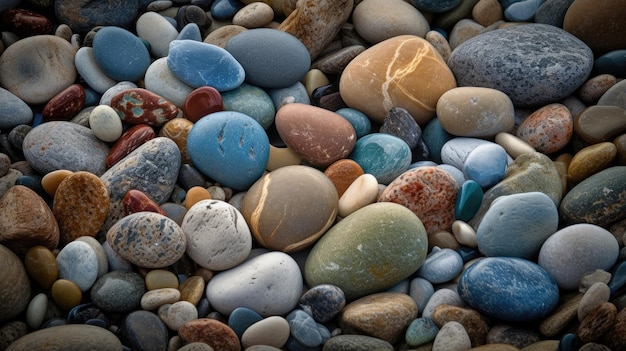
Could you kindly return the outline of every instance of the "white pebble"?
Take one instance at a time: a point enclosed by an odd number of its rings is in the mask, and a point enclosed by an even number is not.
[[[455,220],[452,225],[452,231],[457,242],[462,245],[473,248],[477,248],[477,236],[475,230],[470,225],[463,221],[459,220]]]
[[[463,325],[455,321],[450,321],[443,325],[437,334],[433,343],[432,351],[463,351],[471,349],[471,341],[468,334]]]
[[[186,323],[190,321],[198,318],[198,313],[196,307],[191,303],[187,301],[178,301],[170,306],[167,310],[167,317],[165,321],[166,325],[172,330],[176,331]]]
[[[39,293],[31,300],[27,308],[26,313],[26,321],[29,327],[36,330],[40,327],[44,320],[46,315],[46,311],[48,306],[48,299],[46,293]]]
[[[163,305],[167,304],[171,304],[177,302],[180,298],[180,290],[173,288],[163,288],[147,291],[142,297],[140,303],[142,309],[150,311],[158,308]]]
[[[89,125],[94,135],[99,139],[106,142],[112,142],[117,140],[121,137],[123,130],[121,119],[115,110],[111,107],[107,105],[99,105],[92,110],[89,116]]]
[[[345,218],[350,214],[365,206],[375,202],[378,196],[378,182],[375,176],[366,173],[360,176],[351,183],[339,200],[338,205],[338,216]]]
[[[244,331],[241,339],[243,347],[246,348],[255,345],[267,345],[281,349],[287,341],[290,335],[290,327],[285,318],[278,316],[270,316],[259,321],[253,324]]]

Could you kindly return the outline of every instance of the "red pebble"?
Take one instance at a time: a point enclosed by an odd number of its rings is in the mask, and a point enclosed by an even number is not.
[[[221,111],[223,110],[223,101],[220,92],[211,86],[204,86],[196,89],[188,95],[184,103],[183,110],[186,118],[195,123],[196,121],[210,113]]]
[[[154,212],[166,216],[166,213],[162,210],[158,204],[147,195],[141,191],[136,189],[132,189],[127,192],[123,198],[122,203],[123,210],[124,212],[124,216],[139,212]]]
[[[232,351],[239,351],[241,347],[237,334],[227,325],[215,319],[201,318],[186,322],[178,331],[178,335],[187,343],[198,342],[202,342],[207,344],[215,350]]]
[[[152,128],[152,127],[146,124],[141,124],[132,127],[123,133],[116,143],[111,148],[106,158],[106,165],[108,169],[140,146],[151,139],[155,138],[156,134]]]
[[[8,9],[2,13],[2,24],[8,28],[9,30],[25,36],[30,36],[52,34],[53,28],[52,22],[46,17],[38,13],[24,9]]]
[[[140,88],[133,88],[117,93],[111,100],[111,107],[118,111],[122,120],[127,123],[135,125],[140,124],[146,124],[155,126],[159,126],[176,117],[179,113],[178,107],[168,100],[146,89]]]
[[[42,115],[44,121],[65,121],[69,120],[82,110],[84,106],[86,96],[84,88],[78,84],[72,84],[52,98],[43,108]]]

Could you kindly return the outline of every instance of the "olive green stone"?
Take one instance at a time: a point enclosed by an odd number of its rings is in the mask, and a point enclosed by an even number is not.
[[[351,214],[333,226],[312,248],[307,258],[304,271],[306,280],[310,286],[327,283],[336,285],[342,289],[348,299],[353,299],[384,290],[414,273],[422,264],[427,253],[428,240],[425,228],[417,216],[404,206],[389,202],[369,204]]]

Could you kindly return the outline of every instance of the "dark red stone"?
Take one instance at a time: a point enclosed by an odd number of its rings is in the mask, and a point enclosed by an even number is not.
[[[215,88],[208,86],[204,86],[196,89],[189,94],[186,99],[183,108],[184,113],[186,118],[195,123],[196,121],[210,113],[221,111],[223,110],[223,101],[220,93]]]
[[[239,351],[241,347],[237,334],[226,324],[214,319],[204,318],[199,318],[185,323],[178,331],[178,335],[187,343],[198,342],[202,342],[207,344],[215,350],[232,351]]]
[[[111,148],[106,158],[106,165],[108,169],[129,154],[134,150],[146,142],[156,137],[156,134],[150,125],[145,124],[141,124],[132,127],[125,131],[115,144]]]
[[[69,120],[82,110],[84,106],[86,96],[84,88],[78,84],[72,84],[52,98],[43,108],[42,115],[44,121],[65,121]]]
[[[168,100],[146,89],[140,88],[133,88],[117,93],[111,100],[111,107],[118,111],[122,120],[127,123],[135,125],[140,124],[146,124],[155,126],[159,126],[176,117],[179,113],[178,107]]]
[[[52,22],[46,17],[38,13],[24,9],[8,9],[2,13],[2,24],[12,31],[25,36],[30,36],[52,34],[53,30]]]
[[[166,213],[160,208],[158,204],[147,195],[141,191],[136,189],[132,189],[127,192],[123,198],[122,203],[124,214],[124,216],[139,212],[154,212],[166,216]]]

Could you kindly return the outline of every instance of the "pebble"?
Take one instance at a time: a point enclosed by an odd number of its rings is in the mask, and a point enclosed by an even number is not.
[[[322,326],[318,326],[312,316],[301,310],[295,309],[288,314],[285,318],[290,330],[289,341],[289,345],[295,345],[303,347],[321,347],[329,335],[324,334],[331,334]]]
[[[0,256],[5,267],[0,275],[0,306],[0,321],[5,322],[9,321],[23,312],[27,310],[30,299],[31,286],[27,272],[19,257],[12,251],[4,245],[0,245]]]
[[[179,285],[178,279],[175,274],[167,270],[161,269],[155,269],[148,272],[145,276],[145,288],[148,290],[153,290],[163,288],[172,288],[177,289]]]
[[[338,286],[346,295],[349,300],[383,290],[415,273],[426,257],[427,245],[426,232],[420,220],[409,209],[394,203],[375,203],[364,207],[345,218],[330,229],[314,245],[307,257],[304,272],[305,279],[310,286],[322,284],[332,284]],[[387,233],[384,237],[379,236],[380,231]]]
[[[38,330],[28,334],[12,343],[7,349],[11,351],[41,349],[46,348],[67,349],[71,349],[77,345],[81,345],[81,347],[92,349],[97,349],[105,351],[109,350],[113,351],[122,349],[122,344],[115,334],[104,328],[88,325],[72,324],[51,327]]]
[[[370,43],[375,44],[391,38],[402,35],[411,35],[423,38],[430,29],[428,22],[422,13],[415,6],[407,2],[396,0],[389,1],[377,0],[362,0],[354,9],[352,15],[352,22],[357,33],[364,39]],[[393,19],[392,23],[388,19]]]
[[[541,341],[542,339],[539,333],[530,330],[504,324],[499,324],[490,328],[486,338],[486,343],[489,344],[505,344],[512,345],[520,349],[522,349],[528,346]]]
[[[180,285],[179,289],[181,293],[181,301],[187,301],[191,303],[196,306],[200,303],[204,294],[205,285],[205,281],[203,277],[199,276],[192,276],[184,280]]]
[[[241,211],[256,241],[265,248],[287,252],[294,252],[310,246],[327,231],[334,222],[338,211],[338,199],[337,192],[331,181],[322,172],[310,167],[299,165],[292,165],[279,168],[265,175],[252,185],[244,196],[241,207]],[[316,210],[312,211],[307,207],[299,206],[304,201],[314,205]]]
[[[476,182],[472,180],[466,180],[461,185],[457,193],[455,204],[455,210],[454,215],[455,219],[467,222],[472,219],[480,207],[483,197],[483,191],[481,186]],[[461,244],[467,245],[467,241],[458,237],[457,238]],[[454,222],[453,221],[452,230],[457,237],[457,232],[455,232]]]
[[[339,198],[341,197],[354,181],[365,173],[359,164],[350,159],[343,159],[335,162],[330,165],[324,170],[324,174],[331,180],[337,191]]]
[[[445,350],[454,351],[469,350],[471,347],[471,342],[469,337],[463,326],[459,322],[451,321],[442,326],[433,342],[432,349],[434,351],[441,351]]]
[[[579,293],[580,294],[568,295],[563,296],[563,302],[548,316],[540,323],[539,328],[540,333],[545,336],[550,338],[555,336],[562,332],[567,325],[576,318],[576,316],[579,304],[583,295]]]
[[[179,110],[173,103],[150,91],[142,88],[135,88],[122,91],[112,96],[110,104],[112,108],[116,111],[122,121],[132,125],[145,124],[156,126],[161,126],[168,121],[174,118],[179,114]]]
[[[84,46],[77,50],[74,59],[75,66],[77,71],[80,76],[90,88],[99,93],[103,93],[115,85],[118,82],[107,76],[105,72],[99,66],[94,54],[93,48]]]
[[[601,142],[586,147],[578,151],[572,158],[567,169],[567,180],[569,185],[575,185],[590,176],[596,174],[600,171],[605,169],[610,166],[617,155],[617,147],[612,142]]]
[[[340,313],[346,303],[346,298],[344,292],[337,286],[330,284],[321,284],[313,287],[303,293],[299,301],[299,307],[311,315],[316,322],[322,323],[326,323],[332,320],[336,315]]]
[[[365,136],[357,140],[352,151],[348,157],[358,163],[365,173],[371,174],[376,177],[377,181],[381,184],[387,185],[403,173],[408,170],[411,160],[411,152],[408,145],[401,139],[393,135],[382,133],[373,133]]]
[[[433,247],[416,273],[417,277],[423,278],[434,284],[444,283],[450,281],[460,273],[463,267],[463,262],[461,256],[454,250],[447,248],[443,248]]]
[[[495,142],[506,150],[507,154],[511,156],[514,159],[518,157],[519,155],[527,153],[532,153],[537,151],[534,147],[522,139],[512,134],[504,132],[502,132],[495,135]]]
[[[262,320],[263,320],[263,316],[251,309],[246,307],[237,307],[229,314],[228,321],[228,326],[241,338],[246,329],[252,325]]]
[[[120,118],[115,109],[107,105],[98,105],[93,109],[89,115],[89,127],[95,136],[100,140],[104,142],[115,142],[122,136],[123,130],[122,120]]]
[[[431,318],[417,318],[411,322],[408,327],[406,333],[405,337],[406,343],[410,346],[419,346],[433,341],[439,331],[439,328],[434,322]]]
[[[243,113],[251,117],[259,123],[266,130],[275,122],[276,110],[272,100],[268,93],[263,88],[244,83],[237,88],[223,93],[221,97],[223,100],[223,109],[229,111],[235,111]],[[206,100],[211,101],[211,99]]]
[[[189,133],[194,124],[194,123],[185,118],[174,118],[164,124],[159,131],[158,136],[165,137],[174,141],[180,152],[181,162],[183,164],[191,164],[191,160],[189,155],[187,143],[188,141]],[[145,128],[142,133],[137,132],[143,136],[134,142],[140,143],[152,136],[153,138],[153,130],[145,125],[142,126]]]
[[[207,344],[215,350],[233,351],[237,351],[241,349],[241,347],[239,339],[232,329],[225,324],[217,320],[206,318],[199,318],[186,323],[178,330],[178,334],[185,343],[202,342]]]
[[[124,317],[119,325],[119,334],[121,339],[125,341],[124,344],[136,349],[167,350],[168,335],[167,328],[157,315],[148,311],[138,310],[129,313]]]
[[[138,273],[125,271],[112,271],[97,279],[90,291],[90,295],[91,299],[96,306],[104,311],[120,313],[130,312],[140,307],[141,299],[146,289],[144,280]]]
[[[0,128],[4,130],[9,130],[19,125],[28,124],[33,120],[33,112],[29,106],[20,98],[8,90],[0,87],[0,99],[4,102],[0,109]]]
[[[50,249],[40,245],[36,245],[29,248],[26,252],[24,258],[24,266],[30,277],[43,289],[49,289],[58,277],[58,267],[56,262],[56,258]]]
[[[169,48],[170,43],[178,37],[179,33],[173,25],[163,16],[155,12],[145,12],[137,18],[135,25],[137,36],[141,39],[146,41],[149,45],[151,55],[156,58],[160,58],[168,56]]]
[[[624,48],[625,41],[623,34],[626,30],[626,26],[618,20],[624,15],[624,8],[612,6],[612,2],[604,0],[597,2],[586,0],[577,0],[570,5],[564,19],[563,26],[564,29],[579,38],[598,54],[602,54],[608,51]],[[584,25],[577,24],[582,18],[586,19]]]
[[[596,341],[614,325],[617,313],[617,309],[615,305],[609,302],[604,302],[599,305],[588,313],[586,317],[582,320],[578,328],[577,333],[583,343],[586,343]]]
[[[626,109],[616,106],[606,106],[594,105],[585,109],[575,118],[573,127],[576,134],[585,141],[592,144],[609,141],[615,137],[626,132]]]
[[[198,312],[195,305],[187,301],[179,301],[174,303],[167,308],[166,317],[164,321],[169,329],[176,331],[186,323],[189,321],[194,320],[198,318]]]
[[[278,316],[271,316],[258,321],[247,328],[241,337],[241,342],[243,347],[246,348],[256,345],[265,345],[277,348],[282,348],[289,338],[290,332],[290,324],[285,318]]]
[[[625,71],[624,65],[626,57],[626,50],[614,50],[607,53],[597,58],[594,64],[594,69],[598,71],[598,72],[612,74],[618,76],[623,76]]]
[[[50,290],[51,296],[56,305],[60,307],[63,311],[69,311],[73,308],[81,303],[83,296],[82,292],[80,288],[77,284],[70,280],[64,279],[57,279],[53,284]]]
[[[346,217],[357,210],[376,201],[378,197],[378,183],[375,177],[370,174],[364,174],[355,179],[354,181],[346,190],[343,195],[339,198],[338,209],[338,216],[343,218]]]
[[[578,97],[584,102],[589,105],[595,104],[605,92],[618,82],[617,81],[616,77],[610,74],[600,74],[589,79],[580,87],[577,93]]]
[[[180,291],[175,288],[160,288],[158,289],[148,290],[141,296],[140,303],[142,309],[147,311],[151,311],[156,310],[160,307],[167,304],[172,304],[180,300]]]
[[[481,0],[476,3],[472,9],[472,19],[479,24],[486,27],[491,25],[503,19],[503,11],[502,6],[499,1],[495,0]]]
[[[59,120],[69,120],[77,114],[84,107],[85,101],[85,90],[80,84],[72,84],[51,98],[45,105],[41,113],[44,121]]]
[[[150,64],[150,54],[148,50],[141,40],[131,32],[120,27],[108,26],[97,31],[93,39],[93,53],[98,65],[107,76],[117,81],[136,81],[143,77]],[[122,62],[130,62],[133,64],[119,64]]]
[[[59,278],[69,280],[73,282],[79,287],[82,292],[88,291],[94,284],[98,276],[99,263],[97,255],[92,246],[85,242],[79,241],[73,241],[64,246],[56,258],[59,274]]]
[[[437,326],[441,328],[448,322],[453,321],[460,323],[463,326],[469,337],[472,345],[477,346],[485,344],[486,337],[490,328],[482,315],[476,310],[469,308],[447,305],[438,305],[433,311],[432,318]]]
[[[362,349],[367,350],[372,350],[389,351],[394,350],[393,345],[386,341],[378,338],[365,335],[346,334],[344,335],[338,335],[333,337],[324,344],[324,350],[329,351],[354,350],[358,350]]]
[[[248,29],[264,27],[270,24],[274,17],[274,11],[271,6],[263,2],[255,2],[248,4],[241,9],[233,16],[232,23],[234,25],[239,25]]]
[[[464,42],[478,35],[485,31],[485,27],[471,19],[462,19],[456,23],[450,32],[448,41],[452,50],[456,49],[460,45]]]
[[[486,32],[466,41],[453,51],[448,62],[460,86],[475,86],[497,89],[508,95],[516,107],[529,107],[557,101],[571,94],[585,81],[593,66],[593,55],[589,47],[572,35],[559,28],[542,24],[530,24],[521,26],[513,26],[498,30]],[[551,47],[555,51],[544,51],[544,47]],[[556,67],[561,67],[561,71],[555,71]],[[546,66],[549,61],[551,66]]]
[[[561,150],[569,143],[572,138],[574,129],[574,121],[572,115],[566,106],[557,103],[544,106],[537,110],[527,117],[517,129],[516,136],[525,141],[538,151],[547,154],[551,154]]]
[[[171,102],[179,108],[183,108],[186,99],[194,89],[176,77],[169,68],[167,63],[168,57],[161,57],[152,62],[145,72],[144,80],[145,88],[157,95]]]
[[[607,284],[603,282],[597,282],[592,285],[589,288],[584,294],[582,298],[578,307],[577,317],[581,323],[589,313],[598,306],[603,303],[609,302],[610,295],[611,291]]]
[[[498,183],[504,178],[508,162],[508,156],[504,148],[497,144],[493,143],[487,143],[478,146],[468,154],[463,165],[463,169],[464,178],[475,181],[482,189],[487,189]]]

